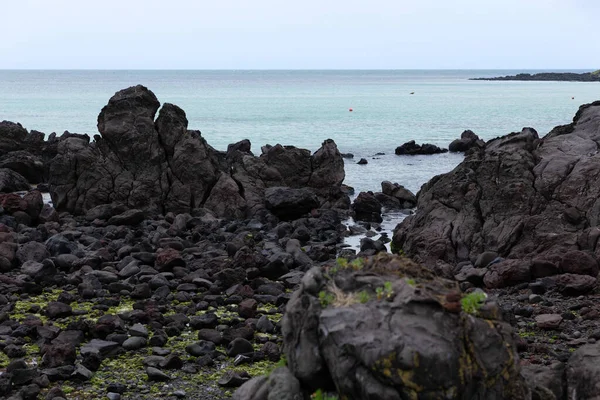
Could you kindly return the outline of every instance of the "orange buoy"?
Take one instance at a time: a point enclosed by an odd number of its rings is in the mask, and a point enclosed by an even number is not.
[[[349,108],[349,112],[353,112],[353,108]]]

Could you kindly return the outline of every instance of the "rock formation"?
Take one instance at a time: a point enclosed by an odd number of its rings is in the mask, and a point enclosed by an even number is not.
[[[186,212],[205,206],[221,217],[238,218],[254,215],[265,208],[265,188],[272,187],[311,188],[320,200],[318,206],[347,208],[350,202],[340,188],[344,175],[343,160],[334,142],[328,139],[312,156],[308,150],[278,145],[270,147],[259,158],[250,153],[250,144],[247,140],[231,146],[226,153],[217,151],[207,144],[199,131],[187,130],[188,122],[184,111],[172,104],[164,104],[159,111],[160,104],[154,94],[146,88],[140,85],[117,92],[102,110],[98,118],[98,134],[90,144],[89,138],[82,136],[62,137],[57,146],[57,154],[50,163],[49,178],[51,196],[57,210],[81,214],[100,205],[117,203],[149,213]]]
[[[482,148],[486,143],[480,139],[472,130],[466,130],[462,132],[460,139],[457,139],[450,143],[449,147],[449,151],[454,152],[466,152],[471,148],[476,146]]]
[[[459,275],[463,268],[469,269],[471,276],[478,275],[489,288],[507,286],[542,278],[546,279],[548,285],[570,294],[582,293],[595,287],[600,248],[596,242],[600,234],[600,186],[598,177],[600,173],[600,101],[580,107],[571,124],[554,128],[545,138],[539,139],[537,132],[529,128],[487,142],[485,148],[472,150],[461,164],[452,171],[434,178],[422,188],[418,195],[417,212],[403,221],[396,229],[393,240],[394,248],[449,276]],[[485,263],[480,262],[473,268],[482,254],[491,254]]]
[[[422,145],[416,144],[414,140],[405,143],[395,149],[395,155],[429,155],[434,154],[445,153],[449,150],[440,148],[436,145],[425,143]]]

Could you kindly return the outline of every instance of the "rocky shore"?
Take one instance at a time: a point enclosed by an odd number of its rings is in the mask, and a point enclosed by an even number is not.
[[[600,82],[600,70],[583,73],[567,73],[549,72],[532,74],[526,73],[522,73],[515,75],[499,77],[481,78],[470,78],[470,80],[502,81],[558,81],[581,82]]]
[[[98,136],[67,133],[48,136],[7,121],[0,123],[0,398],[15,399],[330,399],[591,399],[600,395],[594,383],[599,374],[600,334],[597,282],[599,268],[597,251],[598,145],[600,141],[600,102],[582,106],[570,125],[558,127],[542,139],[531,128],[485,143],[468,130],[453,144],[453,151],[465,151],[465,160],[452,172],[433,178],[416,196],[397,183],[383,181],[381,193],[363,192],[350,202],[342,157],[333,141],[327,140],[314,152],[290,146],[265,145],[256,156],[245,139],[220,152],[209,146],[198,131],[188,130],[185,112],[173,104],[161,104],[147,87],[137,86],[115,93],[98,117]],[[417,207],[415,212],[396,228],[389,255],[385,246],[391,239],[381,232],[382,211]],[[358,254],[342,242],[348,235],[362,235]],[[342,222],[351,216],[359,222],[348,227]],[[43,202],[42,191],[48,190],[52,203]]]

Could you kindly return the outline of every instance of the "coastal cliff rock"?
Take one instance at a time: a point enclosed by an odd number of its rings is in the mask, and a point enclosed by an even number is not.
[[[536,131],[529,128],[487,142],[485,148],[472,150],[461,164],[452,171],[434,178],[423,187],[418,195],[417,212],[403,221],[394,232],[393,248],[446,275],[452,276],[477,263],[486,286],[491,288],[508,286],[544,277],[549,285],[570,294],[578,294],[592,289],[597,275],[600,252],[597,240],[600,235],[600,186],[598,178],[600,169],[600,101],[580,107],[571,124],[555,128],[541,140]],[[591,276],[592,284],[580,282],[573,275]],[[477,262],[478,257],[484,253],[493,255],[485,263]]]
[[[50,194],[57,210],[81,214],[100,205],[116,203],[154,214],[171,212],[185,213],[204,206],[215,212],[218,217],[238,218],[252,216],[265,209],[265,188],[273,187],[311,188],[321,201],[317,206],[347,208],[350,202],[340,188],[344,176],[343,161],[335,143],[329,139],[313,156],[309,151],[288,146],[275,145],[259,157],[252,156],[248,140],[230,146],[227,153],[217,151],[208,144],[199,131],[189,130],[185,112],[177,106],[168,103],[161,106],[155,95],[145,87],[139,85],[117,92],[102,110],[98,118],[98,134],[91,143],[88,137],[76,136],[61,138],[57,145],[57,154],[51,162],[49,172]]]
[[[288,302],[282,323],[282,331],[288,371],[280,380],[299,382],[306,397],[317,391],[334,391],[340,398],[357,399],[399,399],[434,398],[457,399],[527,399],[530,393],[518,368],[518,358],[510,326],[498,318],[499,311],[494,303],[481,301],[476,310],[461,310],[461,294],[456,283],[435,276],[429,271],[405,258],[388,255],[382,255],[364,260],[364,265],[352,264],[327,269],[313,268],[305,275],[299,288]],[[271,398],[275,382],[270,377],[251,380],[239,389],[233,397],[239,400],[255,400]],[[295,379],[286,377],[290,371]],[[298,393],[297,383],[292,392]]]

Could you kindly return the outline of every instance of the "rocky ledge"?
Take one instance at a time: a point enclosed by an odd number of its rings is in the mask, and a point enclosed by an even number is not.
[[[500,81],[566,81],[589,82],[600,82],[600,70],[584,73],[563,73],[551,72],[531,74],[527,73],[521,73],[516,75],[499,77],[481,78],[470,78],[470,80]]]

